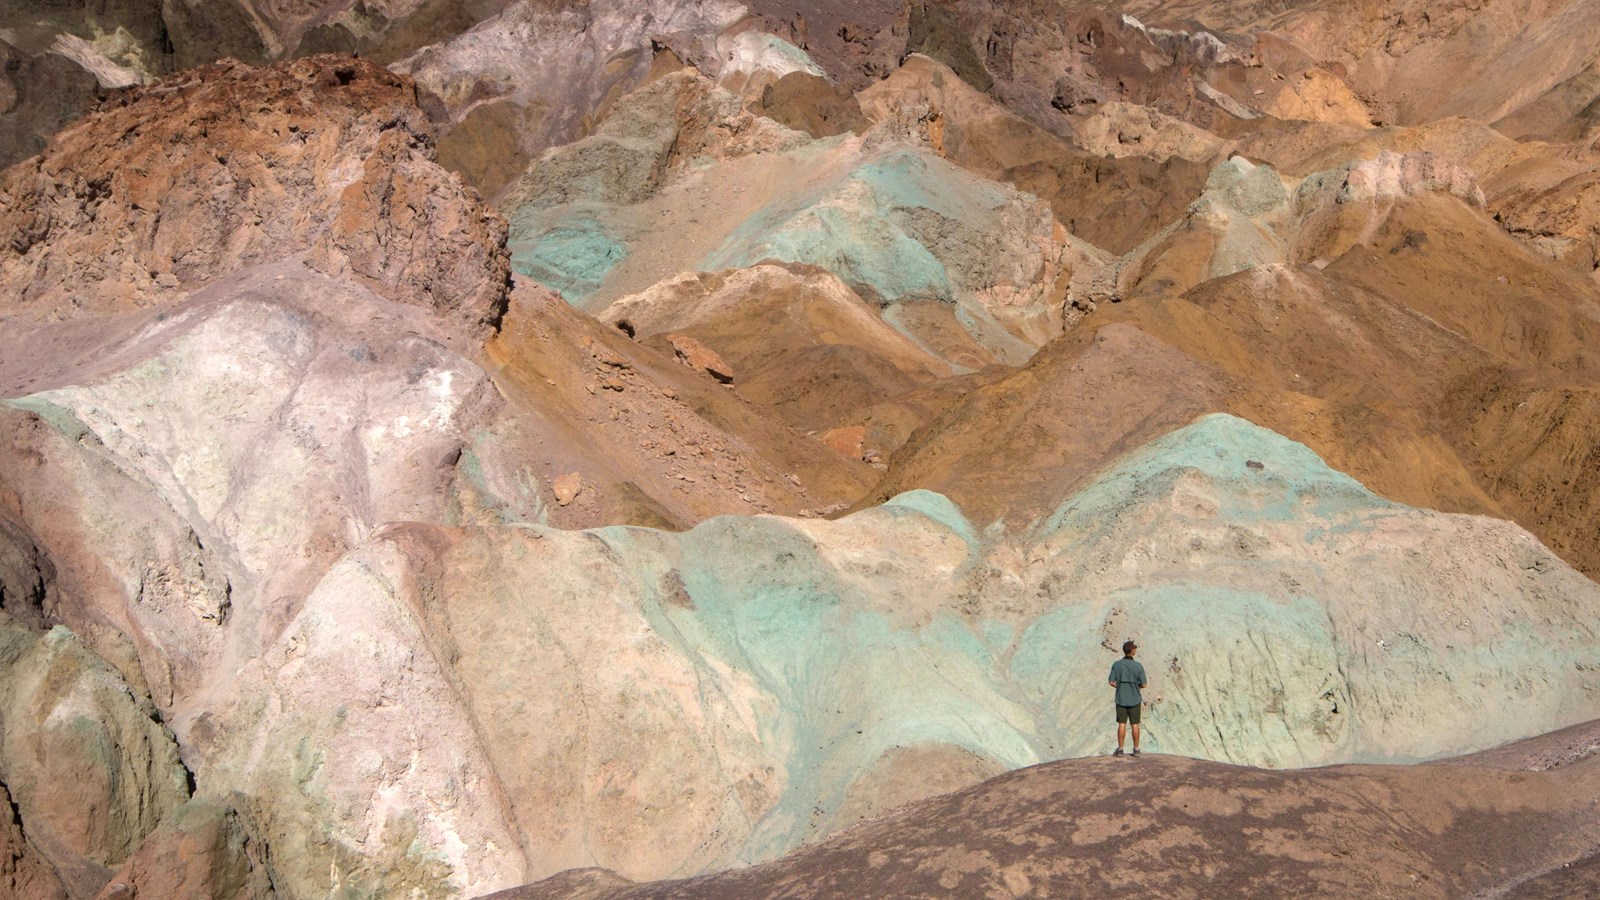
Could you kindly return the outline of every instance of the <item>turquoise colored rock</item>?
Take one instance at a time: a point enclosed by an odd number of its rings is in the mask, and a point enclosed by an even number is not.
[[[1111,519],[1141,498],[1178,489],[1180,479],[1197,477],[1218,490],[1217,517],[1233,521],[1324,522],[1366,510],[1393,510],[1399,506],[1374,494],[1350,476],[1332,469],[1309,447],[1230,415],[1213,414],[1153,441],[1112,464],[1041,523],[1036,533],[1040,539],[1067,529],[1081,531],[1102,520]]]
[[[627,248],[611,236],[597,220],[586,217],[573,217],[530,238],[512,242],[511,266],[518,272],[534,279],[556,291],[569,302],[578,303],[590,295],[602,282],[611,269],[627,255]]]
[[[867,202],[856,203],[842,197],[785,216],[781,213],[762,213],[742,224],[724,245],[701,262],[702,271],[746,267],[767,261],[816,265],[830,271],[863,296],[882,305],[900,301],[951,301],[953,297],[949,276],[941,262],[929,250]]]
[[[838,183],[827,186],[817,197],[787,200],[783,206],[765,209],[744,222],[700,264],[703,271],[745,267],[767,260],[816,265],[829,270],[867,297],[885,305],[903,301],[934,300],[949,302],[997,283],[1025,283],[1022,273],[1036,275],[1040,266],[1037,241],[1030,248],[1021,236],[1034,232],[1047,239],[1052,219],[1034,198],[973,177],[942,159],[903,148],[866,161]]]
[[[273,798],[272,828],[324,835],[332,863],[376,854],[366,797],[383,792],[387,828],[415,837],[432,884],[459,884],[525,853],[526,878],[597,865],[634,879],[674,877],[772,857],[860,822],[875,790],[903,801],[963,787],[996,771],[1111,750],[1115,734],[1107,673],[1124,639],[1138,639],[1147,673],[1143,749],[1272,767],[1411,760],[1465,752],[1600,717],[1600,589],[1510,522],[1416,510],[1377,497],[1300,445],[1232,416],[1208,416],[1114,463],[1034,529],[980,531],[944,497],[920,490],[835,521],[722,516],[681,533],[623,526],[572,533],[531,525],[474,527],[394,526],[340,562],[245,680],[270,700],[228,726],[278,749],[261,755],[242,744],[227,763],[232,779]],[[417,855],[386,843],[382,859],[411,868]],[[370,866],[358,872],[376,891],[388,876]],[[300,762],[290,748],[309,742],[317,756]],[[462,787],[494,783],[497,794]]]

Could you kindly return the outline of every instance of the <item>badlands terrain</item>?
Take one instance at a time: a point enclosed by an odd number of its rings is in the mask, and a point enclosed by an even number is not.
[[[20,0],[0,6],[0,804],[0,896],[26,898],[730,897],[1587,896],[1600,891],[1600,1],[1399,2],[970,0]],[[1148,672],[1141,759],[1116,758],[1105,672],[1131,637]]]

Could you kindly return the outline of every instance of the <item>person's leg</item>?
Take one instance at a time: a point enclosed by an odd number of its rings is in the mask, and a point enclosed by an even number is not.
[[[1137,722],[1131,725],[1132,732],[1133,748],[1136,753],[1139,749],[1140,743],[1140,726]]]
[[[1126,723],[1119,723],[1117,727],[1117,746],[1119,751],[1123,750],[1124,746],[1127,727]]]

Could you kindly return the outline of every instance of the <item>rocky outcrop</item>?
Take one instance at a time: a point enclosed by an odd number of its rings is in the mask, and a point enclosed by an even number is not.
[[[262,900],[276,896],[266,865],[264,845],[250,831],[237,812],[219,801],[195,798],[165,817],[160,827],[145,839],[135,854],[115,872],[97,896],[97,900],[223,897]]]
[[[547,149],[581,138],[609,105],[644,82],[651,71],[653,46],[671,47],[680,58],[717,61],[716,37],[746,15],[745,7],[730,0],[653,0],[645,3],[605,0],[552,4],[519,0],[470,30],[424,48],[394,64],[394,69],[414,79],[451,127],[464,122],[477,110],[499,104],[507,115],[523,120],[521,128],[501,132],[495,153],[533,158]]]
[[[744,110],[739,98],[690,68],[664,75],[621,100],[593,136],[544,153],[509,191],[502,204],[508,210],[531,211],[578,202],[632,205],[649,198],[662,187],[671,169],[764,152],[782,152],[801,144],[804,136]]]
[[[859,133],[864,132],[870,124],[862,114],[857,99],[846,90],[825,78],[802,72],[793,72],[764,87],[760,95],[750,108],[762,115],[788,127],[821,138],[850,132]]]
[[[1308,176],[1302,183],[1295,202],[1302,211],[1328,200],[1341,204],[1369,201],[1389,201],[1431,193],[1451,194],[1478,208],[1485,206],[1485,199],[1473,173],[1436,154],[1426,152],[1403,154],[1384,152],[1373,159],[1355,161],[1331,171]]]
[[[665,338],[679,361],[690,368],[704,373],[721,383],[728,384],[734,382],[734,370],[715,351],[693,338],[686,335],[668,334]]]
[[[13,799],[4,785],[0,783],[0,799],[10,811],[0,822],[0,888],[9,896],[42,900],[64,900],[68,896],[58,876],[23,832],[21,819]]]
[[[1515,898],[1582,896],[1597,884],[1595,861],[1581,835],[1595,827],[1595,812],[1584,804],[1596,781],[1595,759],[1554,772],[1503,771],[1487,766],[1442,767],[1349,766],[1291,773],[1248,770],[1177,757],[1158,756],[1137,760],[1072,760],[1032,768],[899,812],[779,861],[741,871],[663,883],[631,884],[602,871],[577,871],[493,896],[493,900],[700,898],[723,900],[776,893],[798,898],[835,898],[862,894],[928,898],[947,896],[1072,896],[1133,889],[1168,896],[1274,894],[1364,895],[1376,891],[1435,899],[1507,891]],[[1252,840],[1258,828],[1273,835],[1272,840]]]
[[[67,0],[42,4],[12,4],[0,10],[0,169],[38,153],[58,130],[93,108],[101,91],[152,82],[178,71],[230,59],[253,65],[321,53],[354,53],[384,64],[465,31],[508,6],[512,0],[475,0],[469,3],[447,3],[436,0],[366,0],[360,3],[258,3],[241,0],[115,0],[109,2]]]
[[[421,306],[479,339],[503,315],[508,291],[503,222],[466,189],[432,164],[428,130],[409,82],[360,60],[322,56],[259,70],[233,63],[205,67],[120,96],[60,135],[44,154],[1,177],[0,289],[10,294],[9,316],[52,320],[166,306],[239,267],[267,263],[304,253],[319,271],[351,277],[384,296]]]
[[[128,859],[166,816],[187,801],[191,787],[171,734],[160,723],[151,701],[135,696],[119,674],[96,656],[69,630],[59,626],[40,636],[0,612],[0,775],[30,845],[47,861],[71,896],[92,896],[113,869]],[[48,892],[53,874],[27,853],[20,853],[11,876]]]

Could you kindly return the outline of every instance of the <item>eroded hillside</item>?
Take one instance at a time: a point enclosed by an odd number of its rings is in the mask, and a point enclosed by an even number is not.
[[[1314,4],[758,0],[214,3],[128,1],[0,12],[0,387],[0,787],[15,812],[0,832],[0,891],[27,897],[476,896],[540,880],[524,896],[1075,894],[1112,881],[1099,848],[1113,832],[1139,848],[1144,888],[1172,896],[1269,891],[1353,895],[1359,884],[1431,896],[1584,884],[1596,847],[1584,722],[1600,717],[1600,294],[1594,138],[1600,8],[1591,3]],[[1146,649],[1145,761],[1087,759],[1111,748],[1103,673],[1129,636]],[[1528,740],[1456,767],[1415,764]],[[1505,759],[1531,753],[1563,759],[1511,773]]]

